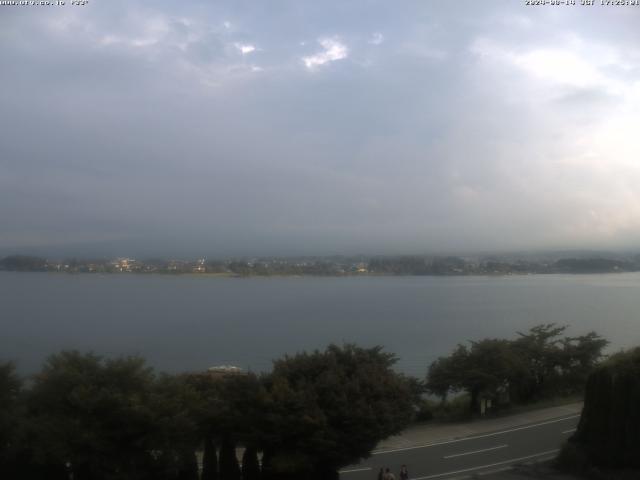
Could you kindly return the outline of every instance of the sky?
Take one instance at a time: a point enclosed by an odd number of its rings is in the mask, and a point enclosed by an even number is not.
[[[89,0],[85,6],[66,5],[0,7],[0,253],[33,252],[89,255],[182,256],[371,254],[564,249],[632,249],[640,245],[640,18],[639,6],[526,6],[524,1],[359,1]]]

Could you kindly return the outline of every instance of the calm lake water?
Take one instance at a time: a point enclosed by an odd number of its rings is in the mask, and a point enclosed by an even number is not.
[[[382,345],[399,356],[397,369],[422,378],[430,362],[440,355],[448,353],[458,342],[489,337],[512,337],[535,324],[553,322],[570,325],[569,334],[578,335],[594,329],[612,342],[611,350],[640,344],[640,274],[580,275],[539,275],[498,277],[229,278],[147,275],[79,275],[0,272],[0,359],[17,361],[21,373],[36,372],[45,356],[63,349],[91,350],[103,355],[140,354],[161,371],[200,370],[218,364],[232,364],[257,371],[269,370],[273,359],[287,353],[322,348],[331,342],[354,342],[363,346]]]

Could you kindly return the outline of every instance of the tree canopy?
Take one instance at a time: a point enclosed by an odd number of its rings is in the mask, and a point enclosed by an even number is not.
[[[619,468],[640,468],[640,347],[614,355],[589,376],[586,389],[584,407],[577,430],[570,442],[584,452],[590,464],[597,466]]]
[[[412,420],[414,399],[408,380],[391,369],[396,360],[393,355],[382,351],[381,347],[366,349],[350,345],[339,346],[331,345],[325,351],[287,356],[275,362],[273,372],[268,381],[269,403],[267,411],[273,426],[280,425],[277,437],[270,439],[273,455],[272,461],[276,469],[292,472],[303,470],[311,479],[314,472],[321,478],[333,478],[337,469],[369,455],[379,441],[402,430]]]
[[[34,480],[39,478],[89,480],[196,480],[199,476],[195,452],[204,450],[202,479],[239,480],[243,474],[246,478],[336,478],[338,468],[368,455],[379,440],[402,430],[413,417],[414,391],[412,382],[391,370],[396,358],[379,348],[364,349],[351,345],[339,346],[331,345],[324,351],[287,356],[275,361],[272,373],[259,376],[249,373],[234,375],[218,375],[207,372],[172,375],[156,374],[140,357],[103,358],[93,354],[65,351],[49,357],[39,373],[23,385],[10,364],[0,364],[0,473],[9,478]],[[236,451],[237,446],[245,447],[244,464],[241,471]],[[258,460],[258,451],[263,451],[262,469]]]
[[[470,411],[479,412],[481,398],[488,398],[500,403],[529,402],[549,396],[567,394],[580,391],[584,386],[588,374],[602,357],[602,351],[608,342],[594,332],[578,337],[561,337],[567,327],[551,323],[535,326],[525,333],[518,333],[519,337],[513,340],[499,339],[487,339],[470,342],[470,346],[458,345],[450,355],[439,358],[429,366],[426,385],[429,392],[444,399],[450,393],[465,392],[470,395]]]

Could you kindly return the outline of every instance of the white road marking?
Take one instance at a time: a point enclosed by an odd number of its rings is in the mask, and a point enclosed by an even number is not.
[[[367,467],[365,468],[351,469],[347,470],[343,470],[339,471],[340,474],[357,472],[364,471],[370,471],[371,469],[371,467]]]
[[[413,477],[413,480],[426,480],[445,476],[450,475],[454,475],[489,468],[496,466],[503,465],[509,463],[515,463],[532,458],[539,457],[556,453],[560,450],[558,449],[549,451],[543,452],[537,454],[526,456],[486,465],[469,468],[466,469],[448,472],[419,477]]]
[[[566,430],[560,433],[565,434],[571,433],[576,431],[576,428],[574,428],[572,429]]]
[[[569,420],[580,417],[580,414],[579,414],[543,422],[536,424],[513,428],[508,430],[479,435],[452,440],[432,443],[415,446],[393,449],[375,452],[372,452],[372,455],[379,455],[404,451],[425,448],[441,445],[473,440],[495,436],[513,432],[537,427],[560,422]]]
[[[457,457],[469,455],[479,453],[495,450],[505,448],[509,446],[505,444],[493,447],[462,453],[449,455],[442,458],[446,459],[455,458]]]

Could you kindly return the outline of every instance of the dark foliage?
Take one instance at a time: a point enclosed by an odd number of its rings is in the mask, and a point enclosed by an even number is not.
[[[13,256],[8,256],[0,260],[0,270],[17,271],[45,271],[47,265],[46,259],[38,257],[22,255],[11,255]]]
[[[258,459],[258,452],[256,447],[250,446],[245,449],[243,456],[242,463],[242,480],[260,480],[261,477],[260,472],[260,467]]]
[[[640,347],[628,352],[617,354],[589,376],[586,389],[584,409],[576,432],[570,441],[585,453],[591,464],[598,466],[620,468],[628,467],[640,468]]]
[[[211,434],[207,434],[204,439],[203,452],[203,467],[201,480],[218,480],[219,477],[218,472],[218,462],[216,448],[213,442]]]
[[[241,476],[241,472],[236,453],[236,443],[226,434],[221,443],[220,456],[220,480],[240,480]]]
[[[602,351],[608,342],[593,332],[577,337],[560,337],[567,328],[553,324],[544,324],[533,327],[526,333],[520,333],[516,340],[492,339],[470,342],[470,346],[460,345],[447,357],[441,357],[430,365],[426,385],[429,392],[442,398],[443,403],[450,392],[466,392],[470,397],[470,408],[472,412],[480,412],[480,399],[490,399],[493,405],[530,402],[549,397],[566,395],[582,391],[588,375],[602,357]]]
[[[267,411],[272,437],[265,439],[273,449],[273,456],[269,459],[270,467],[280,475],[296,475],[300,478],[332,478],[339,468],[367,456],[379,441],[402,430],[412,420],[414,399],[409,381],[390,370],[395,360],[393,355],[384,353],[380,347],[364,349],[351,345],[340,347],[332,345],[323,352],[305,353],[275,361],[273,373],[268,381],[269,401]]]

